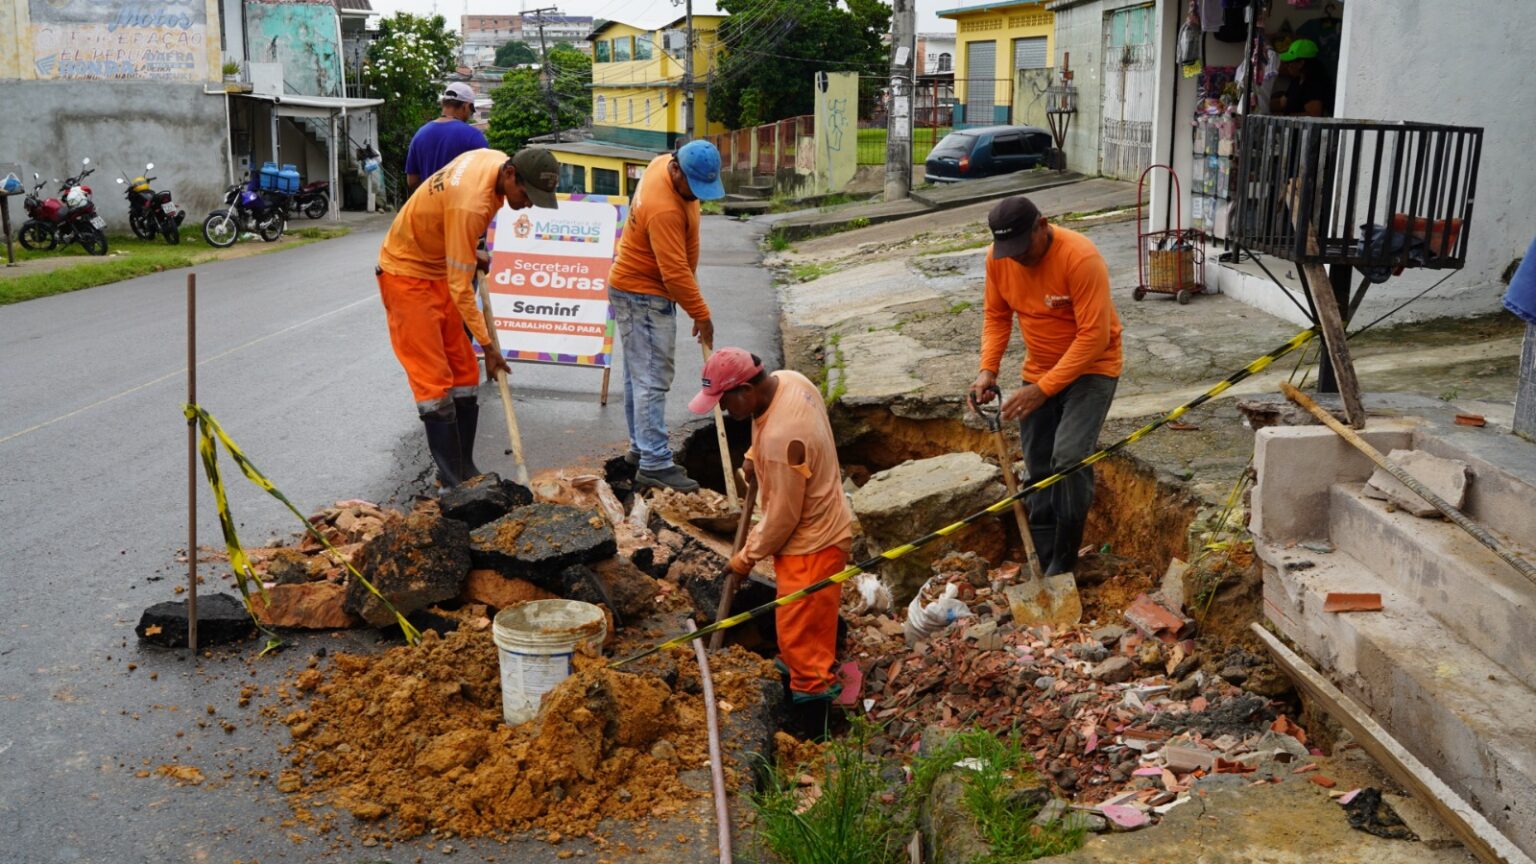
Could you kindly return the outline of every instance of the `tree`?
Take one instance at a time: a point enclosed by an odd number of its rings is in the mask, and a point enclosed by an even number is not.
[[[513,69],[505,75],[501,84],[492,93],[493,104],[488,121],[488,141],[491,147],[511,153],[525,146],[529,138],[553,132],[550,111],[550,100],[554,98],[562,130],[585,126],[586,114],[583,104],[563,99],[543,86],[539,71],[528,69]]]
[[[890,60],[889,49],[881,40],[889,30],[891,8],[882,0],[720,0],[719,7],[730,15],[719,27],[719,49],[708,89],[708,118],[734,129],[814,112],[813,76],[818,72],[856,71],[866,75],[887,77]],[[878,83],[871,81],[870,89],[878,89]]]
[[[537,52],[524,41],[513,40],[504,44],[497,49],[494,62],[498,67],[511,67],[535,63],[539,60]]]
[[[460,41],[458,36],[447,29],[442,15],[422,16],[401,12],[381,20],[378,37],[369,47],[363,71],[365,80],[376,96],[385,100],[380,108],[379,147],[385,167],[394,174],[403,171],[410,140],[420,126],[440,113],[439,102],[442,78],[454,68]]]

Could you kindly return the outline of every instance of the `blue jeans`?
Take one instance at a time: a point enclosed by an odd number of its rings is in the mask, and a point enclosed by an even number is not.
[[[674,464],[664,415],[666,402],[675,372],[676,308],[673,302],[664,297],[628,292],[610,287],[609,298],[613,308],[623,356],[624,404],[631,449],[640,453],[639,469],[651,471],[664,469]]]

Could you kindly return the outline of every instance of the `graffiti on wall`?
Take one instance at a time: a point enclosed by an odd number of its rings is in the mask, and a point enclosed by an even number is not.
[[[276,3],[266,2],[246,2],[245,7],[249,59],[253,62],[282,64],[284,89],[289,93],[313,96],[342,96],[341,49],[335,7],[328,1],[319,3],[299,2]]]
[[[204,0],[30,0],[33,59],[39,79],[132,79],[201,80],[208,78],[207,13]]]

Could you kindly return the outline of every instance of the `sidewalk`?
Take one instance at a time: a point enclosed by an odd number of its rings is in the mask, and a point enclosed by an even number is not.
[[[1083,176],[1074,172],[1057,172],[1037,170],[971,181],[939,185],[915,191],[910,198],[898,201],[855,205],[831,211],[794,214],[774,221],[774,231],[791,239],[799,239],[838,232],[852,226],[865,226],[912,218],[936,211],[952,209],[1021,194],[1069,185],[1084,180]]]
[[[803,241],[768,262],[809,279],[780,286],[786,365],[801,370],[822,370],[835,405],[857,417],[873,412],[970,423],[961,399],[977,371],[986,234],[986,203]],[[1030,193],[1042,212],[1094,240],[1109,265],[1113,298],[1124,327],[1125,368],[1102,440],[1110,442],[1195,395],[1296,334],[1297,326],[1220,294],[1196,296],[1186,307],[1158,294],[1136,303],[1130,295],[1137,282],[1134,185],[1097,179]],[[1479,319],[1442,320],[1375,330],[1351,342],[1362,384],[1369,392],[1415,391],[1487,416],[1490,423],[1508,425],[1518,372],[1522,328],[1510,315]],[[1295,354],[1186,417],[1186,431],[1164,430],[1134,445],[1135,454],[1186,480],[1207,498],[1222,496],[1252,455],[1252,432],[1244,426],[1232,396],[1274,392],[1285,377],[1316,379],[1316,342],[1298,372]],[[1015,380],[1024,356],[1016,333],[1002,364],[1004,380]],[[1119,213],[1082,217],[1108,207],[1120,207]]]

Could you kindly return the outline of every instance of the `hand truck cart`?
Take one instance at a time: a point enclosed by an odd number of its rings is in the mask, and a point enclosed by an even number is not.
[[[1194,294],[1204,292],[1205,263],[1201,232],[1196,229],[1183,229],[1182,222],[1181,194],[1178,176],[1169,165],[1153,164],[1143,171],[1138,181],[1137,225],[1138,235],[1138,283],[1132,294],[1134,300],[1142,301],[1148,293],[1173,295],[1179,304],[1186,305]],[[1171,180],[1170,206],[1174,208],[1173,228],[1159,231],[1148,231],[1142,210],[1147,176],[1156,169],[1166,170]]]

